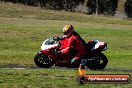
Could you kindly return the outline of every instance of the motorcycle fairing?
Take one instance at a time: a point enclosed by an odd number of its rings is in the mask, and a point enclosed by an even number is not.
[[[97,49],[101,46],[104,46],[104,42],[99,42],[99,40],[91,50],[93,50]]]
[[[106,50],[107,48],[107,43],[103,42],[98,41],[100,40],[90,40],[87,44],[88,47],[90,51],[99,50],[97,49]]]
[[[51,38],[50,38],[46,40],[42,43],[41,49],[44,50],[52,48],[57,47],[59,44]]]

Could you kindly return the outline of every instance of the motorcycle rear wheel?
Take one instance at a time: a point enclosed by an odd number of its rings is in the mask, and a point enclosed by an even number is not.
[[[95,55],[90,57],[91,60],[87,62],[87,66],[89,69],[96,70],[100,70],[105,68],[108,62],[108,60],[106,56],[102,53]]]
[[[54,65],[53,60],[49,58],[48,59],[48,55],[47,57],[44,53],[41,52],[39,52],[35,55],[34,60],[35,64],[39,67],[44,68],[48,68]]]

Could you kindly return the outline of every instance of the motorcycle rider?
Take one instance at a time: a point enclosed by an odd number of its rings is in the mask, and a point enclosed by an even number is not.
[[[77,52],[75,56],[71,61],[71,64],[75,63],[75,62],[81,58],[82,56],[86,55],[85,45],[86,45],[85,41],[82,39],[78,33],[74,31],[74,27],[71,25],[66,25],[65,27],[64,25],[63,32],[64,34],[62,38],[65,39],[65,38],[69,40],[68,41],[67,47],[61,50],[61,53],[64,54],[68,53],[71,48],[75,49]]]

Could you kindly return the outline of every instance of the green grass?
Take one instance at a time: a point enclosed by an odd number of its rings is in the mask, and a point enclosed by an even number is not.
[[[69,23],[74,25],[77,32],[79,32],[84,39],[85,40],[87,41],[91,39],[99,39],[99,40],[108,42],[108,51],[105,52],[109,59],[111,64],[109,64],[107,65],[112,67],[112,66],[116,67],[115,63],[116,64],[121,64],[117,67],[124,67],[124,63],[126,67],[127,68],[131,68],[131,62],[132,48],[132,44],[131,39],[132,33],[131,26],[129,25],[122,25],[114,24],[109,27],[109,24],[105,24],[105,26],[101,23],[96,23],[92,24],[89,22],[74,22],[69,21],[43,20],[25,19],[11,18],[1,18],[0,21],[0,34],[1,32],[0,39],[1,43],[0,44],[0,50],[1,48],[0,55],[1,60],[0,63],[4,65],[5,64],[18,64],[31,66],[34,65],[33,58],[36,53],[40,50],[41,43],[46,39],[52,36],[57,35],[61,36],[62,34],[62,28],[65,24],[69,24]],[[124,27],[122,30],[122,26]],[[121,61],[123,62],[119,62],[119,60]],[[111,61],[112,59],[112,63]]]
[[[46,39],[55,35],[62,36],[62,27],[66,24],[70,24],[74,25],[77,32],[81,34],[82,38],[86,41],[93,39],[97,39],[108,42],[108,49],[105,53],[109,60],[107,68],[126,69],[132,69],[132,63],[131,65],[132,59],[132,22],[130,21],[120,19],[103,17],[104,16],[88,16],[84,14],[74,13],[55,11],[48,10],[48,11],[37,8],[30,7],[26,6],[27,7],[12,4],[8,3],[6,4],[0,3],[0,68],[0,88],[56,88],[86,88],[91,87],[98,88],[102,87],[107,88],[105,87],[112,88],[131,88],[132,84],[95,84],[87,84],[83,86],[79,86],[75,81],[75,77],[77,74],[77,69],[67,69],[69,70],[63,69],[27,69],[19,70],[7,68],[1,68],[8,65],[18,65],[30,67],[31,66],[35,66],[33,59],[34,55],[40,50],[41,43]],[[132,77],[132,73],[115,70],[109,71],[94,71],[88,70],[87,73],[92,74],[130,74]]]
[[[34,70],[30,69],[17,70],[15,69],[0,69],[0,76],[1,74],[0,83],[1,84],[0,87],[3,88],[90,88],[88,87],[97,88],[131,88],[132,84],[90,84],[80,85],[76,83],[76,80],[77,70],[69,69],[68,70],[64,69],[32,69]],[[98,73],[105,74],[113,74],[113,72],[94,71],[87,71],[87,73],[92,74],[100,74]],[[120,74],[127,74],[126,73],[127,72],[120,72]],[[114,74],[119,74],[119,72],[114,72]],[[128,74],[131,74],[132,76],[132,73],[127,73]]]

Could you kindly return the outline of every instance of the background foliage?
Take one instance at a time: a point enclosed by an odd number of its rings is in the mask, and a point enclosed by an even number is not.
[[[117,9],[118,8],[121,8],[119,7],[118,6],[118,3],[123,1],[124,2],[126,3],[123,3],[124,5],[122,9],[126,11],[122,12],[127,15],[127,16],[131,18],[132,16],[132,0],[2,0],[0,1],[7,2],[13,2],[14,4],[17,3],[21,3],[25,5],[34,6],[35,6],[47,9],[62,10],[70,11],[74,12],[78,11],[76,12],[81,12],[89,14],[93,14],[95,13],[100,14],[109,15],[113,16],[115,13]],[[83,8],[84,7],[86,8]]]

